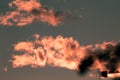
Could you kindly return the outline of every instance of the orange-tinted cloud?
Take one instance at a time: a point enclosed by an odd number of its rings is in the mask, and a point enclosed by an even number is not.
[[[14,68],[19,67],[25,66],[29,65],[33,67],[38,67],[45,66],[46,64],[54,66],[62,67],[74,70],[77,70],[77,66],[79,65],[79,61],[83,58],[84,58],[86,52],[85,48],[86,49],[90,47],[84,47],[80,46],[78,42],[71,37],[69,38],[65,38],[61,36],[56,36],[58,37],[54,38],[51,36],[41,37],[40,38],[38,34],[34,36],[36,37],[35,41],[27,42],[18,42],[18,43],[14,45],[14,50],[18,52],[23,52],[23,54],[19,55],[14,55],[12,56],[13,60],[12,59],[12,64]]]
[[[63,17],[62,15],[56,16],[56,11],[55,13],[53,9],[47,9],[46,7],[42,6],[40,2],[36,0],[14,0],[8,4],[10,8],[15,9],[11,11],[7,11],[5,15],[1,15],[0,18],[0,23],[1,25],[14,26],[18,26],[22,27],[20,26],[26,26],[24,25],[30,24],[35,21],[37,20],[38,21],[48,23],[53,26],[56,26],[62,23],[62,19]]]
[[[120,60],[120,56],[117,51],[119,51],[120,45],[114,42],[105,42],[102,44],[97,44],[94,46],[90,45],[86,46],[82,46],[75,40],[71,37],[67,38],[60,36],[58,36],[55,38],[51,36],[40,37],[38,34],[34,35],[35,39],[34,41],[18,42],[18,43],[14,45],[14,50],[18,52],[22,52],[24,54],[17,55],[17,54],[12,56],[12,60],[11,60],[13,67],[14,68],[26,66],[30,65],[29,66],[37,68],[38,67],[42,67],[48,65],[59,67],[61,67],[73,70],[82,71],[79,69],[100,69],[98,70],[103,71],[105,70],[110,72],[113,71],[119,71]]]

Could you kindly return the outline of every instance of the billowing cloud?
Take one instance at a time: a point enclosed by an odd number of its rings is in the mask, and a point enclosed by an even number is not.
[[[56,26],[62,23],[63,15],[64,14],[58,15],[57,16],[57,11],[56,13],[53,9],[49,9],[46,7],[42,6],[40,2],[37,0],[15,0],[11,1],[8,5],[12,10],[11,11],[7,11],[5,15],[1,14],[0,17],[0,23],[1,25],[14,26],[24,26],[28,24],[30,24],[35,21],[38,21],[48,23],[53,26]]]
[[[60,36],[58,36],[55,38],[51,36],[40,37],[37,33],[35,36],[34,34],[35,39],[36,40],[32,41],[19,42],[15,44],[14,45],[14,51],[22,53],[23,54],[16,55],[18,54],[14,54],[12,57],[11,63],[12,61],[13,68],[21,67],[25,66],[29,66],[37,68],[38,67],[43,67],[47,65],[55,66],[57,67],[61,67],[69,69],[79,71],[77,72],[84,73],[86,70],[91,69],[99,69],[102,73],[102,71],[115,72],[120,71],[120,43],[110,42],[105,42],[102,44],[96,44],[93,46],[94,45],[83,46],[78,43],[79,42],[75,40],[71,37],[67,38]]]
[[[49,65],[55,66],[62,67],[74,70],[77,70],[78,69],[77,65],[78,67],[79,61],[83,58],[84,58],[86,52],[85,51],[87,50],[84,50],[90,47],[83,47],[78,44],[78,42],[71,37],[72,38],[65,38],[61,36],[56,36],[58,37],[54,38],[51,36],[39,37],[38,33],[36,36],[35,34],[35,41],[25,42],[19,42],[16,44],[14,44],[14,51],[21,52],[23,52],[23,54],[17,55],[13,55],[12,58],[11,63],[12,61],[13,68],[26,66],[28,65],[34,67],[42,67],[48,64]]]

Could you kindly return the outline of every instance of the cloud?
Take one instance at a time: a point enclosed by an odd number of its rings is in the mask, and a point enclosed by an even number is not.
[[[34,35],[35,39],[35,41],[25,42],[19,42],[16,44],[14,44],[14,50],[18,52],[23,52],[23,54],[17,55],[13,55],[12,58],[11,63],[12,61],[13,68],[21,67],[29,65],[29,66],[34,67],[42,67],[47,65],[47,64],[49,65],[61,67],[67,68],[72,70],[76,70],[80,60],[81,59],[86,55],[84,53],[85,49],[81,47],[80,48],[78,42],[71,37],[72,38],[65,38],[61,36],[56,36],[58,37],[54,38],[51,36],[39,37],[38,33],[37,35]]]
[[[52,9],[48,9],[47,7],[42,6],[40,2],[36,0],[14,0],[12,1],[8,4],[11,9],[14,9],[10,11],[7,11],[5,15],[0,15],[0,23],[1,25],[12,26],[20,26],[20,27],[30,24],[35,21],[37,20],[37,21],[41,22],[48,23],[53,26],[56,26],[62,23],[63,15],[59,15],[55,14],[58,12],[56,12]]]
[[[55,38],[51,36],[40,37],[37,33],[35,36],[34,34],[35,40],[33,41],[29,41],[19,42],[15,44],[14,45],[14,51],[18,52],[22,52],[22,54],[17,55],[17,54],[12,56],[12,58],[11,62],[13,66],[13,68],[21,67],[30,65],[29,66],[37,68],[38,67],[42,67],[48,65],[59,67],[67,68],[68,69],[75,70],[82,74],[88,70],[95,69],[99,69],[102,73],[102,71],[115,72],[120,71],[120,54],[119,56],[120,48],[120,43],[110,42],[105,42],[101,44],[90,45],[86,46],[82,46],[75,40],[71,37],[68,37],[70,38],[60,36],[60,35]]]

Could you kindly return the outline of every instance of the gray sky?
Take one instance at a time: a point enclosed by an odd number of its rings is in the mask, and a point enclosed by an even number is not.
[[[40,0],[41,4],[46,6],[49,8],[53,8],[57,11],[70,12],[72,16],[65,20],[63,24],[56,27],[53,27],[47,23],[35,22],[24,27],[20,28],[16,26],[11,27],[5,26],[0,25],[0,73],[0,79],[3,80],[88,80],[88,78],[85,78],[88,76],[79,76],[76,71],[72,71],[67,69],[52,67],[48,66],[44,68],[39,68],[35,69],[28,67],[13,69],[12,70],[11,65],[8,61],[10,58],[12,53],[16,53],[13,50],[13,46],[16,42],[26,40],[30,40],[33,34],[39,34],[42,36],[46,36],[50,35],[54,36],[61,35],[65,37],[71,37],[71,36],[75,39],[82,45],[101,43],[105,41],[119,41],[120,39],[120,0],[72,0]],[[0,13],[5,13],[9,9],[7,5],[7,3],[13,0],[1,0],[0,3]],[[9,71],[5,72],[1,69],[6,66],[7,64]],[[89,79],[89,80],[93,80],[94,79]]]

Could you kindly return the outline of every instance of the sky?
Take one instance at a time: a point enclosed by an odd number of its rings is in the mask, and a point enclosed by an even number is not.
[[[15,44],[22,41],[29,41],[34,40],[33,37],[34,34],[38,34],[41,36],[39,37],[49,36],[58,37],[56,36],[60,35],[64,37],[73,37],[73,39],[78,41],[80,45],[87,46],[85,45],[90,45],[101,44],[105,41],[113,41],[118,42],[120,39],[120,35],[119,37],[120,31],[120,22],[119,24],[120,18],[120,1],[118,0],[102,0],[98,1],[94,0],[51,0],[53,1],[45,0],[40,0],[40,4],[52,10],[57,12],[64,17],[61,23],[51,24],[53,23],[49,21],[51,20],[46,21],[42,20],[41,21],[37,20],[29,23],[26,22],[27,24],[21,27],[22,26],[16,25],[17,24],[11,26],[9,25],[4,25],[0,22],[0,79],[3,80],[96,80],[96,78],[92,78],[87,75],[89,74],[87,74],[83,76],[79,75],[75,70],[72,70],[64,68],[47,65],[44,67],[32,68],[29,66],[22,67],[18,68],[12,68],[12,64],[10,61],[13,54],[18,54],[18,52],[13,50],[14,44]],[[6,15],[6,12],[11,11],[15,8],[11,9],[12,8],[8,7],[8,3],[15,0],[1,0],[0,3],[0,14],[5,15]],[[6,17],[0,17],[3,21]],[[8,71],[4,71],[3,68],[4,70],[7,66]],[[102,80],[112,80],[106,78]],[[97,77],[96,73],[98,73],[93,71],[93,72]],[[48,13],[49,15],[45,14],[48,16],[53,14]],[[37,14],[31,13],[35,15],[35,19]],[[59,14],[58,17],[59,19]]]

